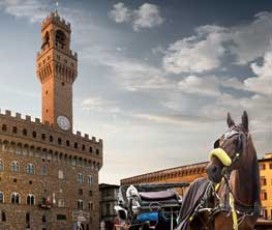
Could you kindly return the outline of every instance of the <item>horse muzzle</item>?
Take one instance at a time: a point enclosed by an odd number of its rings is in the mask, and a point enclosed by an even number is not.
[[[222,177],[222,167],[221,167],[218,165],[213,164],[209,164],[207,167],[206,171],[207,171],[208,176],[209,180],[210,180],[215,183],[219,183],[221,181]]]

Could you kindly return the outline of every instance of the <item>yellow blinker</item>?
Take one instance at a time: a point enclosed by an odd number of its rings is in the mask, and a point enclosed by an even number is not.
[[[230,166],[232,162],[232,161],[228,155],[224,150],[220,148],[215,148],[217,149],[214,149],[210,152],[209,157],[210,159],[214,156],[218,158],[224,166]]]

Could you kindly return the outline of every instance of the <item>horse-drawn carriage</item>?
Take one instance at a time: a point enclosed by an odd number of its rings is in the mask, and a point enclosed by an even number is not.
[[[117,222],[115,225],[115,230],[146,230],[150,229],[159,230],[172,230],[176,227],[177,223],[177,219],[181,205],[182,200],[178,193],[173,189],[179,187],[184,187],[190,185],[187,183],[161,183],[159,184],[145,184],[125,186],[121,186],[119,190],[118,201],[118,205],[114,207],[118,215]]]
[[[230,115],[227,116],[228,131],[223,134],[214,144],[214,148],[210,154],[210,161],[207,167],[207,174],[209,179],[198,179],[191,184],[182,200],[175,192],[166,190],[158,185],[148,185],[124,187],[120,187],[119,200],[119,204],[116,208],[119,219],[119,223],[115,225],[117,230],[147,230],[151,229],[158,230],[208,230],[253,230],[259,216],[261,207],[260,198],[259,171],[257,157],[253,142],[248,129],[248,117],[246,112],[244,112],[241,120],[241,124],[236,125]]]

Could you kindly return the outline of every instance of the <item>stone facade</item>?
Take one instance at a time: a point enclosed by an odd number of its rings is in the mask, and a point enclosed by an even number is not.
[[[139,184],[142,183],[168,183],[166,182],[173,183],[186,182],[190,183],[194,180],[200,177],[207,177],[205,169],[207,165],[208,162],[204,162],[202,163],[192,164],[164,170],[149,173],[132,177],[128,178],[125,178],[120,181],[121,185]],[[177,190],[182,196],[184,193],[185,188],[179,189],[177,187]]]
[[[77,225],[81,225],[83,229],[99,230],[99,189],[98,174],[103,162],[103,141],[87,134],[83,135],[79,132],[72,133],[72,107],[64,105],[67,101],[72,103],[72,84],[76,74],[76,55],[66,49],[63,55],[70,61],[74,63],[74,69],[66,69],[61,67],[61,74],[57,74],[58,70],[51,65],[59,64],[49,56],[48,62],[49,67],[42,67],[42,63],[38,69],[38,76],[42,84],[42,88],[49,84],[46,99],[43,96],[43,115],[42,120],[28,116],[23,117],[20,113],[11,113],[11,111],[0,111],[0,229],[17,230],[32,229],[39,230],[56,230],[77,229]],[[69,25],[55,13],[49,16],[43,23],[41,28],[48,28],[67,29],[66,41],[70,41]],[[68,130],[58,125],[56,121],[59,115],[67,117],[71,123]],[[44,53],[39,53],[37,61],[38,66],[41,58]],[[51,53],[58,53],[57,47],[52,47]],[[67,52],[71,54],[70,60],[67,56]],[[54,113],[48,113],[51,109]],[[47,104],[47,100],[52,101]]]
[[[107,230],[111,230],[113,229],[114,221],[117,215],[115,210],[114,209],[114,205],[115,207],[118,203],[118,199],[117,201],[119,189],[119,185],[105,184],[104,183],[99,185],[100,195],[100,222],[103,222],[105,226],[104,229]]]

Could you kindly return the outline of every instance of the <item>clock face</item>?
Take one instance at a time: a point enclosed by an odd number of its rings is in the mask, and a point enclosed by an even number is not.
[[[65,130],[69,130],[70,128],[70,123],[68,118],[64,116],[58,116],[57,121],[58,126],[62,129]]]

